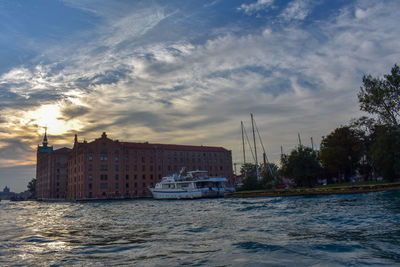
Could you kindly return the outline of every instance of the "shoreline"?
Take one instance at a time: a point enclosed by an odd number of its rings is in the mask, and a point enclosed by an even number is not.
[[[318,188],[312,188],[290,189],[284,189],[264,191],[241,191],[225,194],[224,198],[236,198],[259,197],[273,197],[292,196],[315,195],[320,195],[343,194],[356,194],[363,193],[384,191],[393,190],[400,190],[400,183],[396,182],[398,183],[394,183],[371,185],[360,185],[336,187]]]

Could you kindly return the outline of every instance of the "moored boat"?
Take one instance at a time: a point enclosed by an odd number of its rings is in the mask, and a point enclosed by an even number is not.
[[[187,172],[186,176],[182,176],[183,169],[180,174],[175,174],[171,176],[163,177],[161,181],[156,184],[154,188],[150,188],[154,199],[191,199],[207,197],[222,197],[226,193],[235,191],[234,189],[225,185],[229,181],[224,177],[209,177],[206,171],[199,170]]]

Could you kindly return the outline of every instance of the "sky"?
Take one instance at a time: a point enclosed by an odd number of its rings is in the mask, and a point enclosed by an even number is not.
[[[400,63],[400,1],[394,0],[371,1],[331,0],[199,0],[163,1],[151,0],[139,1],[117,0],[0,0],[0,191],[7,185],[16,193],[25,190],[28,182],[35,177],[36,151],[47,127],[49,143],[56,148],[72,147],[74,135],[81,141],[92,141],[106,131],[108,137],[122,141],[219,146],[232,150],[233,162],[240,164],[243,160],[240,121],[244,123],[250,139],[251,135],[250,112],[253,114],[269,160],[278,164],[282,146],[284,153],[288,153],[297,145],[299,132],[304,145],[310,145],[312,136],[317,149],[322,138],[338,127],[349,123],[351,119],[366,115],[359,110],[357,96],[364,74],[379,77],[389,72],[395,63]],[[246,144],[247,156],[251,152]],[[262,150],[258,142],[258,152]]]

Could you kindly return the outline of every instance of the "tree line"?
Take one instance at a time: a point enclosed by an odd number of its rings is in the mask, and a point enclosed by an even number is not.
[[[264,171],[261,179],[257,179],[255,165],[248,163],[241,166],[241,173],[247,177],[243,180],[242,190],[262,189],[270,188],[283,183],[283,179],[290,178],[299,187],[313,187],[323,180],[329,183],[342,183],[354,181],[354,177],[360,177],[364,180],[375,180],[379,177],[388,182],[394,182],[400,180],[400,128],[399,124],[400,114],[400,68],[396,63],[389,74],[382,77],[363,76],[362,85],[358,94],[360,109],[371,115],[370,117],[365,116],[352,120],[347,125],[336,128],[328,135],[322,139],[319,151],[300,145],[288,154],[282,154],[279,169],[276,164],[268,163],[270,168],[260,167],[263,169],[272,171]]]

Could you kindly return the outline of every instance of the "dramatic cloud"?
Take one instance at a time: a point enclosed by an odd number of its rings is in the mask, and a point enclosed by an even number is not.
[[[50,143],[56,146],[71,146],[75,132],[81,140],[98,138],[104,130],[112,138],[121,140],[221,146],[232,149],[234,162],[240,162],[240,121],[249,122],[249,113],[254,113],[271,160],[278,161],[281,144],[286,153],[295,145],[298,131],[305,138],[314,137],[315,144],[336,127],[360,115],[356,96],[363,74],[383,75],[400,59],[400,30],[397,26],[400,4],[396,1],[354,1],[335,3],[328,1],[297,0],[282,4],[277,1],[210,1],[204,3],[172,1],[167,4],[162,1],[136,1],[132,3],[121,1],[68,1],[54,3],[80,21],[69,28],[63,24],[63,33],[50,27],[52,20],[43,25],[37,36],[24,32],[19,34],[16,26],[7,32],[9,37],[29,40],[29,51],[37,51],[29,60],[4,63],[0,70],[0,167],[6,168],[12,165],[32,165],[35,161],[35,151],[47,126]],[[23,54],[28,50],[21,46],[18,53]],[[0,188],[3,178],[0,174]]]

